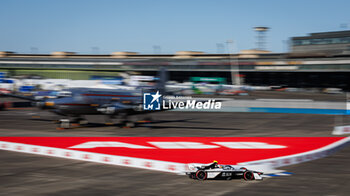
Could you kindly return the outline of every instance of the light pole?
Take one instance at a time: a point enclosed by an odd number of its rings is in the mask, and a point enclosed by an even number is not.
[[[236,62],[237,63],[233,64],[232,59],[232,53],[233,46],[232,48],[233,42],[233,40],[228,40],[226,41],[229,57],[230,68],[231,74],[231,80],[232,84],[241,85],[241,82],[239,72],[239,64],[238,57],[236,58]]]

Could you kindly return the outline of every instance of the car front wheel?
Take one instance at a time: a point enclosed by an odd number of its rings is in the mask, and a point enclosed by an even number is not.
[[[207,173],[206,172],[202,170],[198,170],[196,173],[196,176],[198,180],[206,180],[207,176]]]
[[[254,180],[254,173],[250,171],[245,171],[243,176],[244,178],[244,180],[249,181],[250,180]]]

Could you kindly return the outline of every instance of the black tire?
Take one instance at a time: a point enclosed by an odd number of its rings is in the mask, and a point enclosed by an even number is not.
[[[243,176],[244,180],[248,181],[253,180],[254,180],[254,173],[251,171],[245,171]]]
[[[203,170],[198,170],[196,173],[196,178],[199,180],[206,180],[207,178],[207,173]]]

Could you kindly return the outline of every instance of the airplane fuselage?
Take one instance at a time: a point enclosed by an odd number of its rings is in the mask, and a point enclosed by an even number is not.
[[[142,103],[142,99],[141,90],[132,90],[134,91],[126,90],[120,90],[85,88],[68,89],[67,91],[72,93],[68,96],[51,99],[46,99],[45,105],[52,108],[55,113],[63,115],[86,115],[105,114],[98,109],[104,107],[115,107],[122,110],[121,106],[126,105],[130,106],[131,105],[136,106]]]

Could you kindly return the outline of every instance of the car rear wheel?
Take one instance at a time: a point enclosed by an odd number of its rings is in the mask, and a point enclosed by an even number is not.
[[[198,180],[206,180],[207,176],[207,173],[206,172],[202,170],[198,170],[196,173],[196,176]]]
[[[243,176],[244,178],[244,180],[249,181],[250,180],[254,180],[254,173],[250,171],[245,171]]]

